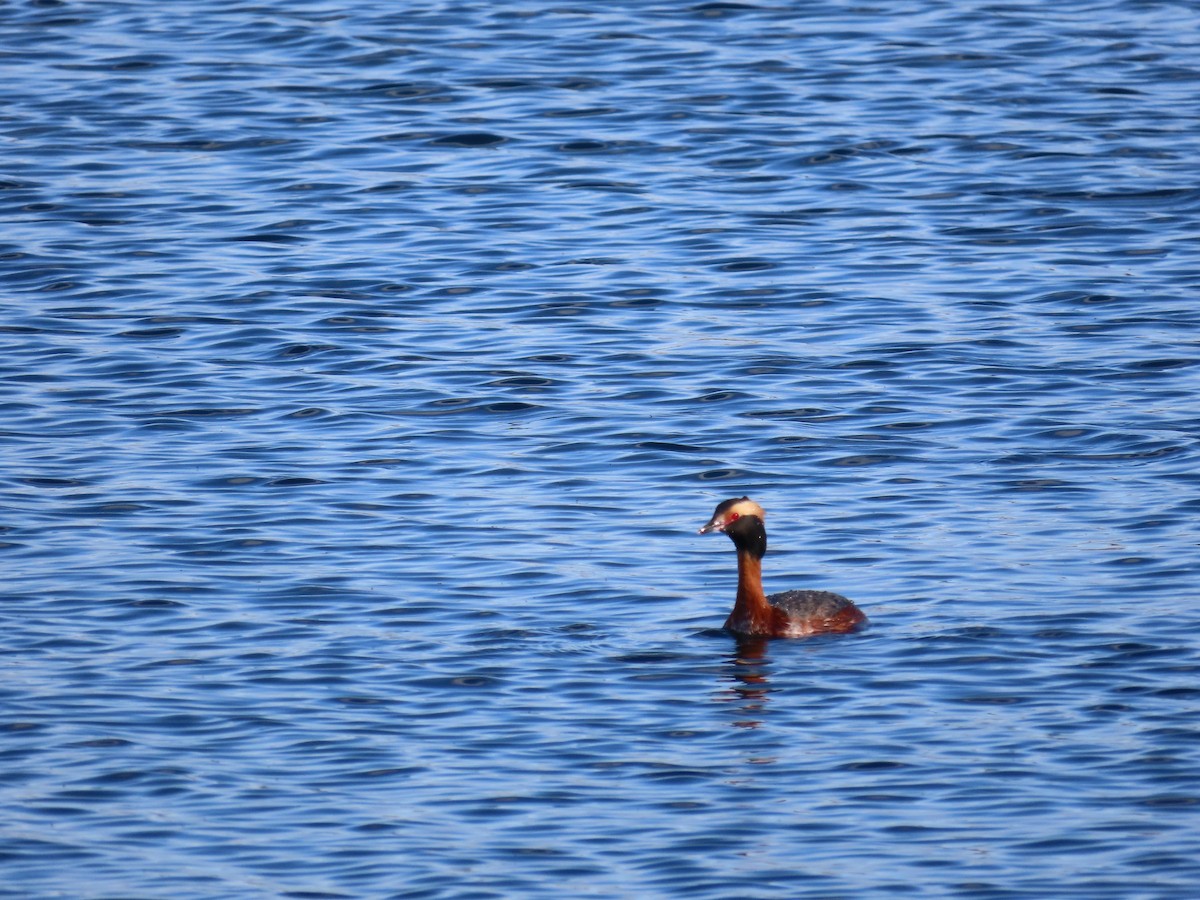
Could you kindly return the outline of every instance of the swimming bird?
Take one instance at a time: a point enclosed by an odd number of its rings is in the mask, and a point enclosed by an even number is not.
[[[698,530],[700,534],[721,531],[731,538],[737,551],[738,581],[735,604],[723,627],[738,634],[780,637],[795,637],[823,633],[845,633],[858,630],[868,619],[850,599],[836,593],[811,590],[793,590],[766,596],[762,588],[761,561],[766,551],[765,510],[746,496],[726,500],[719,504],[709,522]]]

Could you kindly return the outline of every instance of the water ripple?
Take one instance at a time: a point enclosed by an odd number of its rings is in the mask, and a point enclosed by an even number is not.
[[[1196,576],[1197,214],[1194,42],[1179,4],[917,5],[701,3],[679,6],[356,4],[165,9],[142,3],[20,3],[0,21],[3,79],[0,271],[9,299],[0,329],[0,554],[4,559],[4,896],[839,896],[1112,897],[1188,897],[1197,881]],[[693,535],[716,501],[748,492],[770,508],[768,589],[831,588],[856,598],[873,624],[853,638],[739,642],[720,630],[736,580],[729,546]]]

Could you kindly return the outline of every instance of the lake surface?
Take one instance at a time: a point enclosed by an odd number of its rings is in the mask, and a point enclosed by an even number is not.
[[[1200,117],[1200,17],[1194,4],[1163,2],[632,3],[39,2],[0,3],[0,562],[0,871],[0,897],[139,898],[1192,898],[1200,881]],[[694,534],[720,500],[748,493],[768,509],[767,591],[812,587],[851,595],[872,620],[863,634],[754,644],[721,631],[736,579],[730,542]]]

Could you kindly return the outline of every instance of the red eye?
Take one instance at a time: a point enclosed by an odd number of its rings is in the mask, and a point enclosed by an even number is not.
[[[740,514],[736,512],[732,512],[729,516],[728,521],[731,522],[735,521],[740,518]]]

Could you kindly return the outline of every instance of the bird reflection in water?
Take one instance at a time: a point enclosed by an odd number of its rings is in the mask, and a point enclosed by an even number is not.
[[[751,718],[736,720],[733,726],[743,728],[757,728],[761,723],[760,717],[765,707],[771,691],[768,674],[770,662],[767,652],[770,638],[759,635],[738,635],[735,651],[729,658],[730,667],[724,679],[734,683],[718,692],[716,699],[721,702],[737,703]]]

